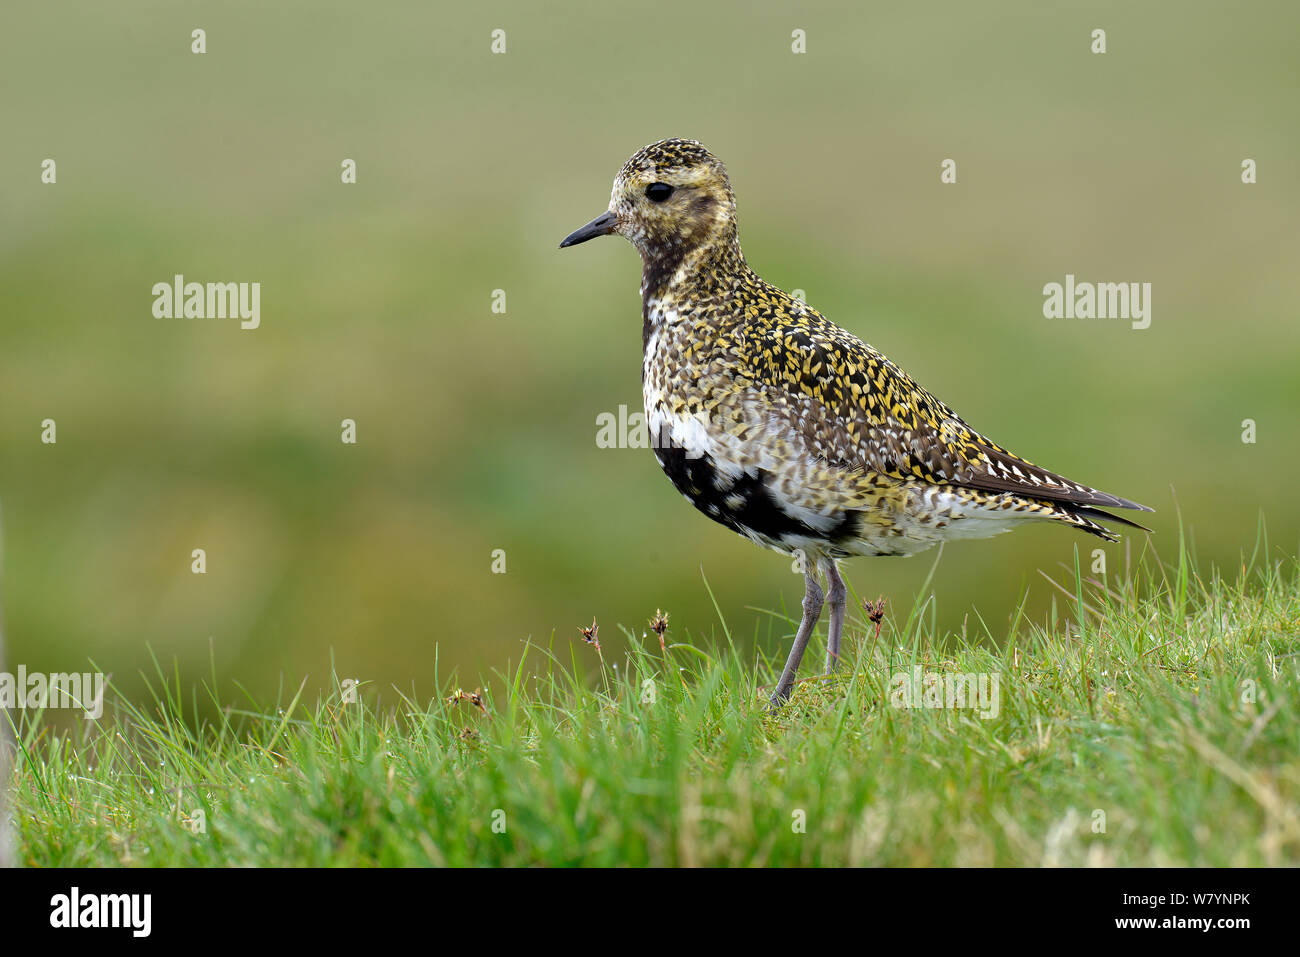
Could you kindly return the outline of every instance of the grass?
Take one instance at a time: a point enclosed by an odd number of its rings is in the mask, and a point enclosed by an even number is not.
[[[1244,561],[1233,578],[1199,576],[1183,548],[1167,566],[1150,559],[1118,581],[1080,573],[1057,587],[1073,596],[1067,629],[1040,626],[1018,617],[1006,631],[933,638],[930,602],[885,618],[878,640],[862,618],[849,621],[850,666],[836,677],[804,680],[787,708],[771,715],[759,704],[781,661],[744,658],[724,626],[719,648],[675,639],[680,624],[670,621],[664,648],[653,632],[629,633],[633,651],[616,663],[581,642],[529,648],[521,661],[487,685],[479,705],[448,683],[430,704],[404,696],[392,707],[371,687],[350,701],[350,685],[314,705],[286,692],[282,707],[232,706],[206,684],[183,695],[179,678],[157,668],[146,707],[116,698],[103,720],[70,734],[31,714],[15,728],[20,740],[12,790],[20,862],[32,866],[199,865],[1280,865],[1300,863],[1300,758],[1295,717],[1300,711],[1300,579],[1294,562]],[[986,720],[970,709],[892,707],[895,674],[928,671],[999,676],[999,713]]]

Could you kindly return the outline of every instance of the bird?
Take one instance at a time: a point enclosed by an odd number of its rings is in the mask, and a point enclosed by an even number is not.
[[[906,556],[953,539],[985,538],[1033,521],[1051,521],[1112,542],[1119,540],[1102,521],[1149,530],[1104,508],[1152,511],[1147,506],[1095,489],[1032,464],[979,433],[887,357],[753,271],[740,248],[735,196],[724,164],[697,140],[670,137],[638,149],[617,172],[607,210],[561,240],[561,250],[607,235],[621,235],[634,245],[642,259],[642,379],[645,419],[656,460],[678,491],[703,514],[763,547],[801,558],[806,575],[801,621],[768,705],[776,710],[790,698],[801,661],[825,605],[830,605],[825,671],[834,673],[840,661],[847,592],[838,564],[857,556]]]

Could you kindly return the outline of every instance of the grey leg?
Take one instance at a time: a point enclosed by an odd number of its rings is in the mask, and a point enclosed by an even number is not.
[[[839,574],[836,560],[828,557],[825,561],[828,588],[826,599],[830,606],[826,668],[827,673],[835,672],[839,661],[845,612],[847,589]]]
[[[803,616],[788,658],[781,676],[770,700],[770,704],[774,709],[784,703],[790,695],[798,668],[807,645],[821,613],[824,600],[822,590],[815,577],[815,569],[811,567],[805,572],[806,590],[802,604]]]

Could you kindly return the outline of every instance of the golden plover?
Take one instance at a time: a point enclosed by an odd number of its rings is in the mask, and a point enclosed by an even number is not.
[[[831,605],[826,669],[834,670],[840,654],[846,592],[837,561],[860,555],[909,555],[950,539],[988,537],[1030,520],[1051,520],[1115,542],[1097,519],[1143,527],[1099,510],[1103,507],[1151,510],[1032,465],[982,436],[886,357],[752,272],[741,252],[734,195],[724,165],[697,141],[670,138],[644,147],[627,160],[614,181],[608,210],[561,241],[561,249],[616,232],[632,242],[643,260],[643,390],[646,419],[657,459],[677,489],[704,514],[761,545],[789,554],[802,551],[806,569],[802,619],[771,701],[777,706],[789,696],[801,658],[825,603]]]

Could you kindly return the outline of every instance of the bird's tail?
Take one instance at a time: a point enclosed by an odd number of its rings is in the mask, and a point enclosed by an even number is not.
[[[1111,522],[1147,532],[1152,532],[1149,528],[1123,517],[1117,516],[1096,507],[1074,505],[1063,503],[1054,503],[1056,507],[1051,516],[1052,518],[1110,542],[1119,542],[1119,537],[1099,522]]]

